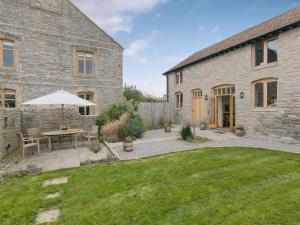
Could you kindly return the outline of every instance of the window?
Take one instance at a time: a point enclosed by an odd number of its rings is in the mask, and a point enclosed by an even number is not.
[[[278,83],[277,79],[273,78],[269,78],[271,79],[265,79],[257,81],[253,83],[254,91],[254,106],[257,107],[276,107],[277,105],[277,83]]]
[[[175,81],[176,85],[182,84],[183,82],[183,73],[181,72],[177,72],[175,77]]]
[[[234,95],[235,93],[235,89],[234,85],[221,85],[223,86],[218,86],[214,88],[214,94],[215,96],[219,96]]]
[[[90,77],[94,75],[94,55],[90,53],[82,52],[77,52],[77,74],[78,74],[82,76]]]
[[[88,106],[86,107],[79,107],[79,112],[80,114],[85,116],[88,115],[92,115],[96,112],[93,111],[93,107],[92,106]],[[78,96],[83,99],[87,100],[91,102],[93,102],[93,93],[89,92],[81,92],[77,94],[79,95]]]
[[[15,49],[14,42],[6,40],[0,40],[0,68],[5,69],[13,69],[15,66]]]
[[[193,98],[197,98],[202,97],[202,90],[197,89],[199,90],[194,90],[192,91],[193,97]]]
[[[277,62],[277,39],[272,39],[270,40],[260,41],[256,43],[254,48],[255,60],[255,66],[265,65],[266,64],[270,63]]]
[[[0,108],[15,108],[16,106],[16,92],[14,90],[0,89]]]
[[[179,93],[176,93],[176,107],[177,109],[181,109],[183,106],[183,94],[181,92],[177,92]]]

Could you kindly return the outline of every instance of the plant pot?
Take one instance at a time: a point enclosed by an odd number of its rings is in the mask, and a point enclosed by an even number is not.
[[[235,131],[235,135],[239,137],[241,137],[245,136],[245,131],[241,129],[236,129]]]
[[[123,151],[128,152],[132,152],[133,150],[133,142],[123,142]]]
[[[170,133],[171,131],[171,126],[166,126],[165,129],[165,133]]]

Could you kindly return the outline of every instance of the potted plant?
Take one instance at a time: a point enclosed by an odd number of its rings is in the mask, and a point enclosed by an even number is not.
[[[171,132],[172,122],[170,121],[165,121],[164,125],[165,131],[166,133],[170,133]]]
[[[133,144],[134,138],[130,137],[126,137],[123,142],[123,151],[128,152],[132,152],[133,150]]]
[[[235,132],[236,136],[243,137],[245,134],[245,130],[244,125],[240,124],[239,123],[236,127]]]

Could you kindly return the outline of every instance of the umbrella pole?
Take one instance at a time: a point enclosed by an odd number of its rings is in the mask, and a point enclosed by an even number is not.
[[[62,126],[64,129],[64,104],[62,104]]]

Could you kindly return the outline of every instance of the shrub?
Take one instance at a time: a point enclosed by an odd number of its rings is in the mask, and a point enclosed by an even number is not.
[[[144,97],[142,92],[136,89],[135,87],[131,86],[125,86],[124,89],[123,96],[128,100],[132,100],[136,102],[140,102],[143,101]]]
[[[122,132],[126,126],[128,118],[128,113],[124,113],[118,120],[111,122],[108,123],[103,126],[101,132],[102,135],[104,140],[109,141],[118,141],[120,138],[121,140],[126,137],[126,134],[123,135]]]
[[[98,117],[96,121],[96,123],[101,131],[102,127],[103,126],[109,122],[112,122],[119,119],[123,114],[127,112],[128,113],[130,114],[137,110],[137,105],[132,101],[123,100],[123,101],[111,105],[106,108]]]
[[[127,121],[126,128],[126,136],[134,137],[137,138],[141,138],[145,130],[144,127],[143,121],[139,114],[137,113],[132,113],[134,114],[130,115]]]
[[[185,140],[193,138],[193,133],[192,135],[191,127],[189,126],[185,126],[184,128],[183,126],[180,133],[183,140]]]

